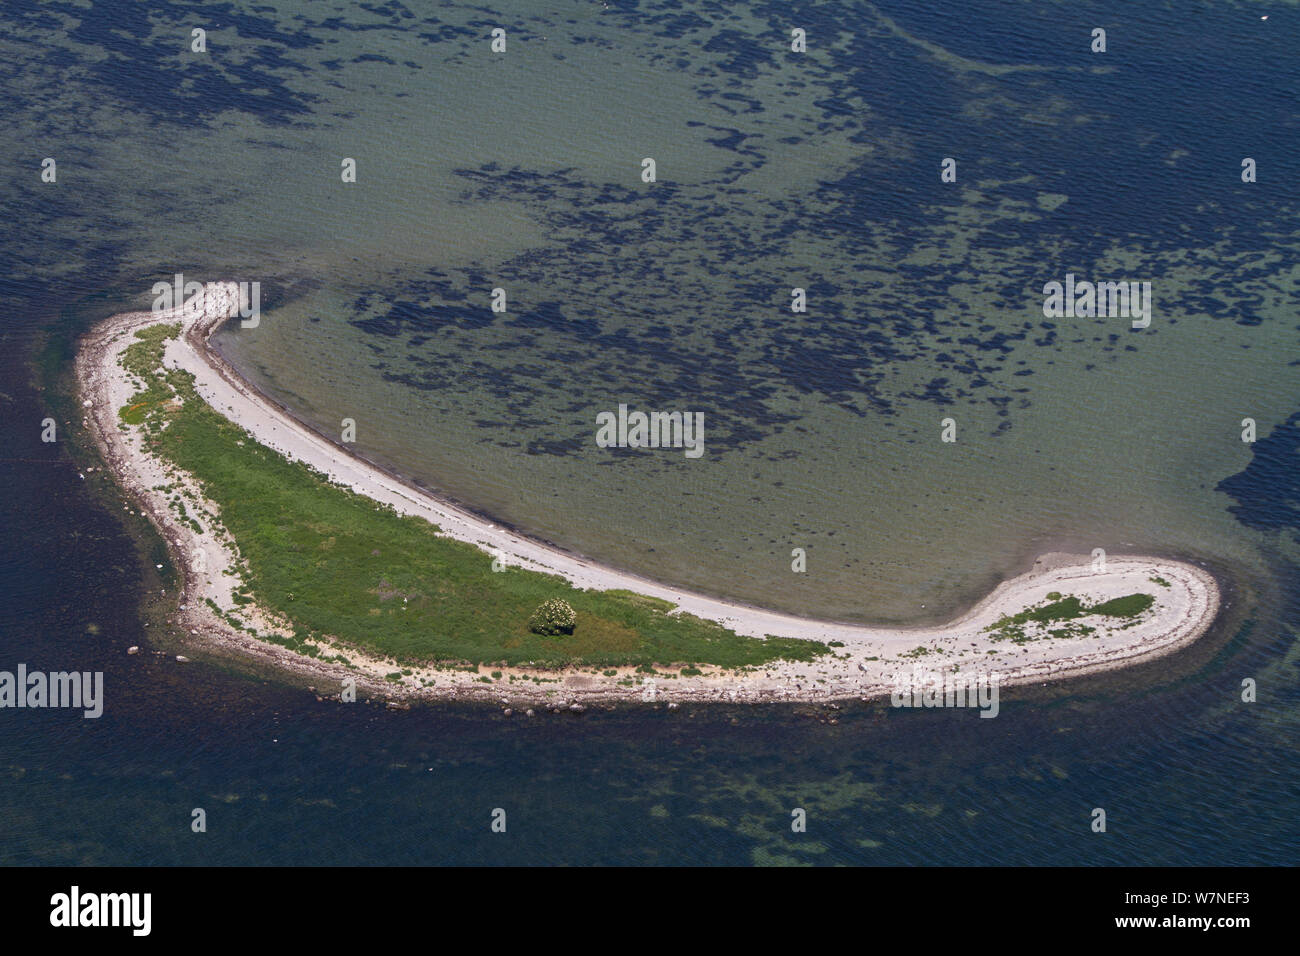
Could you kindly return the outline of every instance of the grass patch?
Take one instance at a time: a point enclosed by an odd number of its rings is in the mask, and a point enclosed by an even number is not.
[[[1079,618],[1094,616],[1134,619],[1154,605],[1153,595],[1135,593],[1090,606],[1084,604],[1078,597],[1072,596],[1062,598],[1058,591],[1047,594],[1049,603],[1029,608],[1014,615],[1006,615],[985,628],[995,641],[1008,640],[1018,644],[1041,638],[1044,631],[1049,637],[1060,638],[1085,636],[1096,632],[1096,627],[1077,622]],[[1032,630],[1027,626],[1033,624],[1044,626]],[[1047,627],[1053,624],[1062,624],[1058,627]],[[1034,631],[1038,631],[1038,637],[1033,636]]]
[[[1095,605],[1090,609],[1090,613],[1114,617],[1123,617],[1128,618],[1135,617],[1150,608],[1154,603],[1153,596],[1145,594],[1133,594],[1116,598],[1101,604]]]
[[[136,404],[125,407],[119,410],[119,416],[122,421],[132,425],[139,425],[144,421],[149,409],[150,405],[149,401],[143,401]]]
[[[759,665],[779,659],[807,661],[829,652],[821,642],[786,638],[753,639],[688,614],[667,615],[672,603],[624,591],[583,591],[558,577],[516,568],[493,573],[490,555],[471,545],[440,536],[426,520],[405,516],[336,485],[302,463],[290,463],[217,414],[197,396],[189,373],[159,367],[166,341],[178,335],[178,326],[153,326],[141,331],[123,354],[122,365],[145,384],[121,418],[136,418],[153,450],[196,478],[217,506],[247,565],[246,595],[295,622],[299,640],[327,635],[403,662],[555,666],[581,664],[599,667],[708,664],[729,668]],[[543,600],[560,598],[572,605],[578,619],[572,634],[542,636],[529,632],[528,619]]]
[[[614,589],[603,592],[607,595],[623,599],[636,606],[665,613],[674,609],[676,605],[668,600],[640,594],[629,590],[621,589]]]

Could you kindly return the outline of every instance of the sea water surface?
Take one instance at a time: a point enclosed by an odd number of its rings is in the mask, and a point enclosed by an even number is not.
[[[2,136],[7,229],[1,400],[10,429],[2,523],[0,665],[105,670],[109,698],[98,722],[59,712],[0,711],[0,858],[9,862],[302,863],[1280,863],[1296,859],[1296,651],[1300,409],[1297,292],[1295,5],[971,3],[949,9],[909,1],[866,4],[583,3],[464,5],[305,3],[14,3],[0,12],[8,127]],[[572,549],[673,583],[795,612],[870,622],[940,620],[1049,548],[1165,553],[1208,562],[1232,587],[1225,622],[1193,653],[1060,691],[1009,694],[998,720],[855,705],[842,710],[629,708],[567,720],[505,718],[492,709],[344,707],[237,669],[123,652],[150,639],[136,608],[170,582],[157,539],[63,447],[39,441],[47,414],[75,432],[76,406],[46,383],[78,332],[175,274],[262,282],[265,311],[257,330],[228,329],[219,346],[251,379],[327,435],[354,418],[360,452],[494,517]],[[594,416],[618,406],[705,413],[706,454],[598,449]],[[1152,320],[1044,317],[1042,286],[1066,276],[1152,282]],[[809,811],[808,834],[790,833],[792,808]],[[494,807],[508,810],[508,834],[489,831]],[[208,833],[190,832],[192,808],[208,810]],[[791,573],[791,549],[807,549],[808,572]],[[1088,827],[1099,805],[1111,820],[1106,835]],[[1258,182],[1241,181],[1242,158],[1257,160]],[[58,161],[56,184],[39,178],[45,156]],[[807,290],[807,312],[790,311],[794,287]],[[1090,52],[1096,26],[1107,30],[1107,52]],[[492,28],[506,29],[506,52],[491,52]],[[192,29],[206,29],[207,52],[191,51]],[[1240,701],[1243,678],[1258,684],[1256,703]],[[807,33],[807,52],[790,51],[793,28]],[[506,289],[507,311],[491,311],[492,289]],[[1248,416],[1261,440],[1240,440]]]

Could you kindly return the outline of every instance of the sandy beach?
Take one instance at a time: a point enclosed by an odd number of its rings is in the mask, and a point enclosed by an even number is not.
[[[340,683],[349,677],[376,696],[473,699],[511,706],[581,706],[602,700],[826,701],[885,696],[917,665],[945,674],[995,674],[1001,685],[1053,680],[1149,660],[1186,646],[1207,631],[1219,610],[1221,596],[1214,576],[1198,566],[1165,558],[1112,554],[1099,566],[1091,556],[1051,554],[1040,557],[1031,571],[1006,581],[954,621],[932,628],[879,628],[799,618],[688,592],[596,563],[505,529],[399,480],[304,427],[255,390],[208,345],[210,334],[239,309],[239,290],[233,283],[209,283],[196,307],[160,312],[127,312],[103,321],[84,337],[75,363],[84,420],[116,480],[166,538],[185,579],[174,623],[199,643],[235,649],[312,677],[326,696],[337,696]],[[501,679],[482,684],[479,673],[418,666],[398,684],[384,679],[398,665],[345,648],[353,668],[298,654],[235,629],[206,605],[207,600],[264,630],[288,626],[262,611],[237,605],[232,596],[239,583],[236,545],[220,528],[216,506],[207,500],[209,534],[199,534],[178,519],[157,487],[178,481],[203,498],[195,482],[149,452],[138,429],[123,425],[117,413],[137,390],[118,360],[137,330],[156,323],[180,321],[184,332],[166,346],[165,363],[192,373],[202,399],[265,446],[314,468],[360,494],[435,524],[443,533],[478,546],[510,565],[557,574],[581,588],[626,589],[672,602],[679,609],[757,638],[772,635],[838,643],[830,654],[812,663],[779,663],[741,674],[705,668],[703,675],[646,682],[626,668],[611,678],[589,668],[542,672],[548,683],[509,681],[526,673],[503,666]],[[1080,597],[1089,605],[1136,593],[1152,594],[1156,604],[1134,619],[1118,619],[1085,635],[999,642],[986,628],[1003,617],[1047,600],[1052,592]]]

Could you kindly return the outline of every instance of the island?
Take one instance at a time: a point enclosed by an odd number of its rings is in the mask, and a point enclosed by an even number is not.
[[[430,698],[583,706],[600,701],[827,701],[886,698],[921,665],[934,674],[994,675],[1001,685],[1050,681],[1151,660],[1186,646],[1208,631],[1220,608],[1220,586],[1209,570],[1187,561],[1136,555],[1045,555],[950,622],[934,627],[877,627],[797,617],[690,592],[592,561],[472,514],[371,464],[301,423],[243,379],[209,344],[215,330],[240,312],[241,290],[235,282],[211,282],[179,308],[113,315],[84,335],[75,363],[84,422],[115,481],[165,538],[183,582],[169,622],[195,643],[251,655],[336,690],[349,684],[393,701]]]

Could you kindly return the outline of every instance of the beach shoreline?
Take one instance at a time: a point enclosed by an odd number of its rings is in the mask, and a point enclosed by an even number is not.
[[[121,313],[102,321],[83,337],[76,359],[76,375],[84,419],[109,470],[166,539],[186,582],[173,623],[200,642],[246,654],[323,683],[349,680],[381,697],[476,700],[507,705],[581,705],[602,700],[805,702],[876,698],[890,694],[899,676],[920,663],[944,673],[997,673],[1001,686],[1058,680],[1154,660],[1186,646],[1209,630],[1221,606],[1220,588],[1212,573],[1182,560],[1111,554],[1099,571],[1088,556],[1053,554],[1041,556],[1030,571],[1005,580],[952,621],[929,627],[877,627],[801,618],[670,587],[525,536],[408,483],[315,432],[255,389],[209,343],[210,336],[239,309],[239,290],[233,283],[209,283],[196,305],[166,311]],[[630,668],[617,668],[612,678],[590,667],[551,670],[496,667],[502,678],[483,684],[481,672],[417,666],[365,654],[341,644],[354,667],[319,660],[237,630],[206,603],[210,600],[226,613],[251,614],[264,629],[288,624],[260,610],[241,608],[231,599],[238,582],[236,545],[210,516],[206,535],[177,520],[157,487],[187,479],[147,450],[137,430],[122,425],[117,412],[135,392],[128,374],[117,362],[136,331],[158,323],[181,322],[182,334],[167,343],[164,364],[191,372],[201,398],[259,442],[293,461],[306,463],[346,488],[427,520],[451,537],[474,544],[511,566],[560,575],[579,588],[624,589],[673,602],[676,608],[753,637],[773,635],[839,643],[831,654],[811,662],[775,662],[742,674],[703,667],[704,674],[655,680],[650,686]],[[996,641],[985,629],[993,622],[1066,591],[1095,604],[1137,592],[1153,594],[1157,604],[1139,620],[1100,636],[1042,639],[1019,645]],[[385,677],[399,668],[413,671],[397,683]],[[189,491],[203,498],[196,482],[189,478]]]

